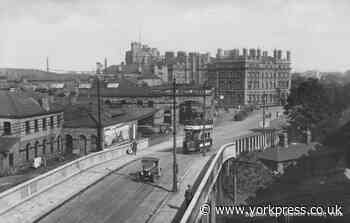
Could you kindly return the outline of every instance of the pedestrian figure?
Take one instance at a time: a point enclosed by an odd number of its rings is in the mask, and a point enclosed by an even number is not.
[[[193,194],[192,189],[190,185],[187,185],[187,188],[185,192],[185,201],[186,207],[188,207],[193,197]]]
[[[133,140],[132,147],[132,149],[135,156],[137,152],[137,144],[136,140]]]

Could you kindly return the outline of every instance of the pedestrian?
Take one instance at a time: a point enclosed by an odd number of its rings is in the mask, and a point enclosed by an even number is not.
[[[188,207],[193,197],[193,193],[192,190],[191,185],[187,185],[187,188],[185,192],[185,199],[186,207]]]
[[[136,140],[133,140],[132,148],[133,148],[134,155],[136,155],[137,151],[137,144]]]

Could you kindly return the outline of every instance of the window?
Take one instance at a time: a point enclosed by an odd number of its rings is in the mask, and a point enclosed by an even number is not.
[[[142,106],[143,105],[143,101],[141,100],[137,100],[137,105],[141,105]]]
[[[50,118],[50,126],[52,130],[54,127],[54,118],[52,115]]]
[[[27,121],[25,123],[25,130],[26,134],[30,134],[30,123],[31,122]]]
[[[37,140],[34,145],[34,157],[38,157],[38,151],[39,143]]]
[[[30,156],[29,158],[30,153],[29,155],[30,151],[30,144],[29,142],[26,146],[26,150],[25,148],[26,154],[26,160],[29,161],[29,160]]]
[[[154,102],[152,101],[148,101],[148,107],[154,107]]]
[[[4,122],[3,128],[5,129],[3,131],[5,132],[2,134],[7,135],[11,135],[11,123],[9,122]]]
[[[11,153],[9,155],[9,166],[12,167],[14,166],[14,155],[15,154]]]
[[[34,120],[34,128],[35,132],[38,132],[39,130],[38,124],[38,120]]]
[[[51,137],[50,148],[52,154],[54,151],[54,137]]]
[[[42,121],[42,126],[43,130],[46,130],[47,129],[47,125],[46,118],[43,118]]]
[[[42,152],[44,156],[46,153],[46,139],[44,139],[42,143],[42,149],[43,151]]]
[[[61,116],[59,115],[57,115],[57,126],[60,127],[61,121]]]

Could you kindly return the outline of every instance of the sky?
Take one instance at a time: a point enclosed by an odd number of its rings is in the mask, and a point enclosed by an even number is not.
[[[75,70],[93,70],[97,61],[102,61],[106,56],[109,64],[118,64],[125,59],[125,51],[130,48],[130,42],[140,40],[152,47],[158,48],[161,52],[182,50],[200,52],[209,52],[214,56],[218,48],[228,49],[239,48],[259,48],[268,50],[271,55],[273,49],[290,50],[292,55],[292,65],[294,72],[315,69],[326,71],[344,71],[350,68],[350,1],[346,0],[126,0],[0,0],[0,67],[11,67],[45,69],[47,55],[49,59],[50,67],[54,69]]]

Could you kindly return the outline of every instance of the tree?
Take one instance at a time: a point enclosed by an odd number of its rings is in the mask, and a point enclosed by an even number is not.
[[[309,129],[315,139],[322,140],[325,135],[334,128],[341,113],[346,106],[345,100],[342,96],[342,90],[337,89],[338,86],[334,84],[325,85],[320,83],[317,79],[310,78],[296,86],[293,86],[285,106],[285,112],[289,118],[290,128],[299,134],[303,134]]]

